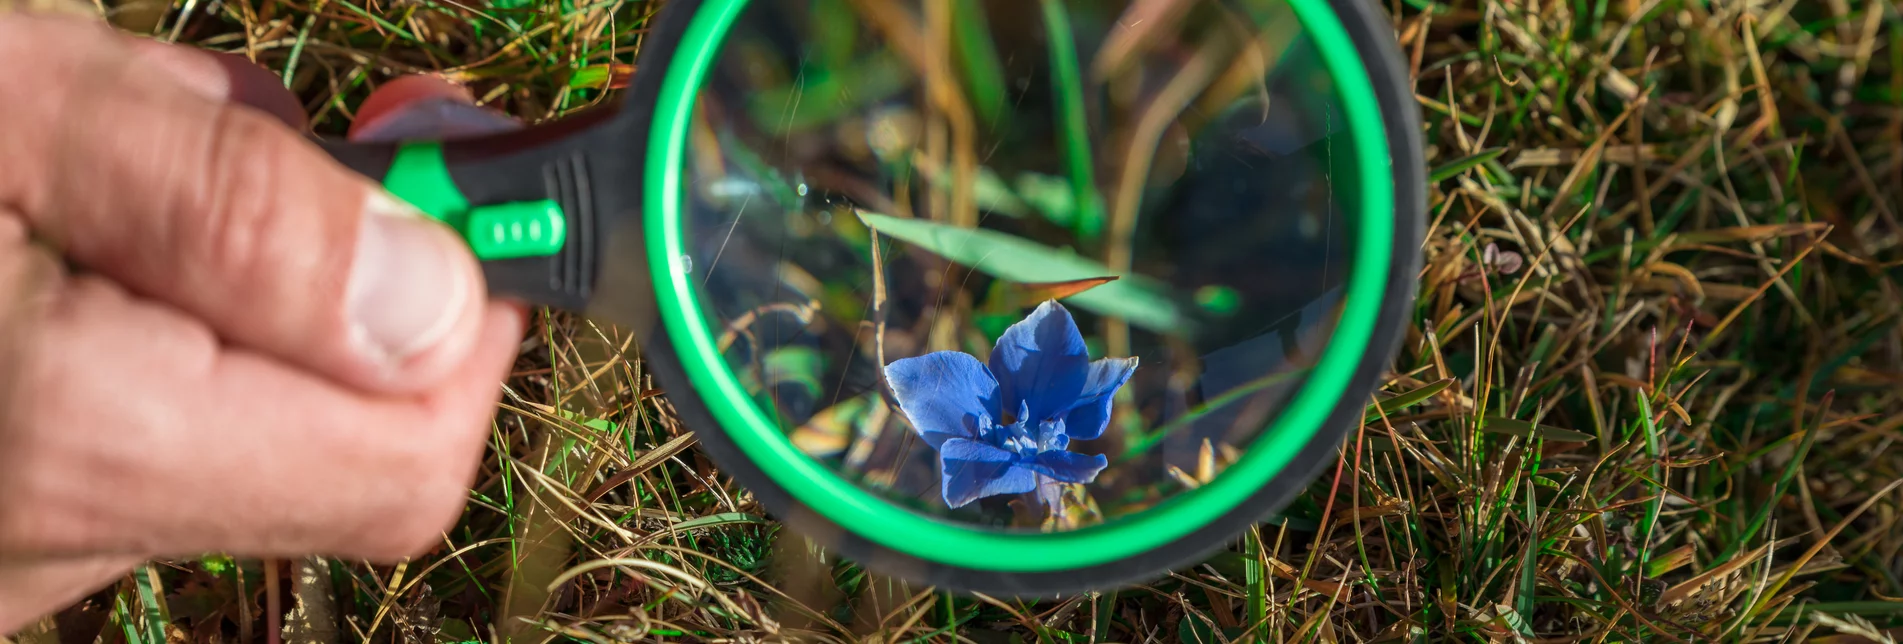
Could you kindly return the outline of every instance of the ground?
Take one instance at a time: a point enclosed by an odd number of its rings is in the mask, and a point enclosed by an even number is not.
[[[120,640],[262,641],[279,608],[294,641],[339,624],[342,641],[492,641],[499,632],[600,642],[785,637],[832,641],[1740,641],[1777,640],[1888,641],[1903,615],[1903,496],[1895,492],[1903,476],[1903,331],[1898,214],[1903,204],[1903,19],[1894,0],[1397,0],[1386,8],[1412,67],[1427,140],[1431,228],[1412,331],[1367,421],[1279,525],[1263,524],[1211,561],[1142,587],[1045,603],[947,596],[874,578],[848,562],[819,558],[706,461],[640,362],[591,359],[626,336],[566,315],[538,314],[498,416],[489,459],[465,517],[439,551],[399,568],[330,561],[199,560],[158,562],[61,617],[66,635]],[[439,72],[468,84],[483,103],[536,122],[593,104],[623,78],[658,3],[416,0],[177,0],[176,4],[103,6],[123,29],[245,55],[289,78],[321,133],[339,134],[368,89],[400,73]],[[599,410],[566,418],[555,408]]]

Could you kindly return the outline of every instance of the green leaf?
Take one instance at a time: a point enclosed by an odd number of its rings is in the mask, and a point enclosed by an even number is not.
[[[558,409],[557,413],[562,418],[589,428],[604,432],[614,432],[615,424],[611,421],[600,418],[590,418],[571,411]]]
[[[1273,641],[1273,636],[1267,610],[1269,602],[1273,600],[1273,594],[1270,590],[1270,575],[1262,561],[1265,557],[1262,551],[1262,544],[1258,534],[1252,532],[1244,535],[1244,552],[1240,554],[1244,564],[1244,584],[1246,591],[1247,623],[1254,625],[1255,635],[1259,641]]]
[[[1591,435],[1576,431],[1547,425],[1535,425],[1526,421],[1493,416],[1483,418],[1483,431],[1529,438],[1538,437],[1551,441],[1572,442],[1585,442],[1594,439]]]
[[[1379,402],[1375,406],[1379,412],[1374,409],[1369,410],[1366,419],[1370,422],[1378,419],[1383,415],[1388,415],[1400,410],[1420,403],[1443,391],[1455,381],[1451,378],[1446,378],[1426,385],[1416,389]]]
[[[1188,644],[1216,644],[1220,641],[1216,637],[1214,626],[1208,619],[1197,614],[1191,613],[1184,615],[1179,623],[1178,634],[1178,641]]]
[[[738,512],[726,512],[696,518],[671,525],[671,530],[682,531],[734,524],[764,524],[767,520],[754,515]]]
[[[113,595],[114,602],[113,621],[117,622],[123,630],[125,641],[144,644],[140,637],[137,629],[136,620],[133,616],[123,593],[117,593]]]
[[[465,620],[451,618],[443,620],[441,628],[437,638],[437,642],[460,644],[481,644],[480,638],[476,637],[474,629]]]
[[[206,572],[215,576],[224,574],[233,568],[234,561],[230,556],[222,554],[210,554],[201,558],[200,562],[202,569]]]
[[[609,66],[604,64],[592,65],[575,70],[571,75],[568,83],[570,87],[583,88],[598,88],[606,85],[611,75]]]
[[[809,27],[813,33],[826,34],[826,37],[816,39],[812,46],[818,51],[815,57],[817,65],[822,68],[838,68],[850,65],[855,45],[859,42],[859,29],[861,22],[853,7],[843,0],[817,0],[808,7]]]
[[[1221,285],[1204,285],[1195,292],[1195,301],[1205,311],[1219,315],[1227,316],[1234,313],[1239,309],[1241,302],[1241,295],[1233,288]]]
[[[748,108],[757,124],[773,135],[800,133],[825,125],[851,112],[885,99],[903,90],[912,80],[912,71],[895,56],[881,53],[836,70],[812,69],[789,85],[767,89],[749,95]]]
[[[1647,504],[1639,526],[1639,549],[1637,563],[1641,570],[1645,569],[1651,557],[1653,534],[1659,518],[1664,500],[1669,492],[1658,485],[1663,479],[1663,473],[1658,463],[1659,454],[1658,429],[1653,420],[1653,413],[1646,397],[1640,396],[1636,400],[1640,413],[1638,420],[1645,432],[1645,453],[1652,462],[1649,468],[1650,482],[1643,483],[1653,494],[1653,500]]]
[[[802,199],[779,169],[767,163],[750,147],[729,139],[730,134],[722,134],[723,143],[721,153],[744,171],[734,174],[753,181],[782,207],[790,209],[801,209]]]
[[[1057,129],[1062,132],[1073,202],[1077,207],[1072,229],[1079,237],[1087,239],[1096,237],[1104,224],[1100,197],[1097,192],[1092,164],[1094,160],[1091,150],[1084,101],[1084,89],[1067,8],[1058,0],[1042,0],[1043,17],[1046,26],[1052,66],[1053,95],[1057,98],[1058,116]]]
[[[991,37],[991,30],[982,9],[982,4],[977,2],[953,2],[953,31],[960,69],[973,103],[973,107],[980,119],[987,125],[997,124],[1007,100],[1003,66]]]
[[[984,166],[978,166],[971,187],[973,200],[980,209],[1013,217],[1024,217],[1028,212],[1029,208],[993,170]],[[928,177],[937,188],[950,189],[954,180],[950,173],[942,172],[930,172]]]
[[[814,349],[800,344],[777,348],[766,354],[762,360],[763,379],[768,387],[784,384],[798,384],[813,396],[820,396],[823,392],[823,387],[818,378],[823,371],[824,362],[822,356]]]
[[[1815,426],[1798,428],[1802,433],[1794,454],[1786,463],[1780,475],[1774,482],[1768,499],[1781,499],[1792,482],[1798,469],[1805,461],[1809,452],[1813,447],[1819,432]],[[1739,552],[1753,537],[1758,536],[1776,503],[1759,504],[1749,522],[1736,534],[1736,538],[1712,561],[1728,561]]]
[[[1116,612],[1118,590],[1112,590],[1098,594],[1093,597],[1093,613],[1092,628],[1098,640],[1101,641],[1107,637],[1110,632]]]
[[[137,568],[134,574],[135,584],[139,601],[144,610],[143,622],[145,641],[154,644],[164,644],[167,640],[165,607],[160,601],[152,583],[156,573],[150,564]]]
[[[1496,604],[1495,609],[1497,616],[1491,621],[1495,624],[1510,629],[1524,637],[1532,635],[1531,628],[1521,614],[1512,607],[1505,604]]]
[[[1052,223],[1068,228],[1073,224],[1076,208],[1075,196],[1067,180],[1054,176],[1032,172],[1027,172],[1019,175],[1016,181],[1017,192],[1021,199],[1039,210]]]
[[[1068,298],[1067,302],[1103,315],[1121,318],[1131,324],[1162,333],[1195,335],[1194,322],[1182,313],[1183,307],[1169,295],[1167,286],[1144,276],[1119,274],[1100,263],[1068,251],[1055,249],[1012,235],[991,230],[962,228],[923,220],[898,218],[860,211],[859,217],[866,225],[883,234],[914,245],[946,259],[1001,279],[1025,283],[1073,280],[1116,275],[1119,279]]]
[[[1517,586],[1518,595],[1516,599],[1515,610],[1522,615],[1530,615],[1534,613],[1535,605],[1535,592],[1537,585],[1537,562],[1541,544],[1538,539],[1529,539],[1525,545],[1522,554],[1520,577]],[[1527,526],[1538,526],[1537,515],[1537,497],[1533,486],[1526,486],[1525,520]],[[1523,633],[1530,635],[1530,629]]]
[[[1433,169],[1429,179],[1430,184],[1440,182],[1456,176],[1474,167],[1488,162],[1500,156],[1508,148],[1500,147],[1486,150],[1457,159]]]

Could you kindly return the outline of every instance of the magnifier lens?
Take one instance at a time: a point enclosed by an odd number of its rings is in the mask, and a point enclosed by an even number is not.
[[[681,164],[680,256],[672,258],[718,354],[701,357],[726,369],[751,417],[768,424],[800,454],[887,504],[986,532],[1069,532],[1128,519],[1208,486],[1252,449],[1273,449],[1288,464],[1338,398],[1303,416],[1298,394],[1322,366],[1344,318],[1344,291],[1365,252],[1362,167],[1335,74],[1288,0],[1088,2],[882,2],[755,0],[738,16],[714,55],[694,105]],[[1360,360],[1358,347],[1329,359]]]

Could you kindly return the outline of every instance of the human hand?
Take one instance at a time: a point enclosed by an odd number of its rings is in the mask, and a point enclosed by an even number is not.
[[[525,318],[519,306],[487,301],[476,261],[452,232],[385,196],[377,186],[330,161],[295,130],[303,116],[270,74],[201,52],[120,35],[93,21],[0,12],[0,171],[0,634],[71,602],[149,557],[218,552],[261,557],[321,554],[389,562],[428,549],[460,512]]]

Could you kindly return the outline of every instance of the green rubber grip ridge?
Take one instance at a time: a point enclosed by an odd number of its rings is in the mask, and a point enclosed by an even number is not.
[[[472,251],[481,261],[556,255],[566,241],[566,218],[559,204],[551,199],[506,203],[472,207],[452,179],[439,142],[409,142],[398,147],[382,184],[394,195],[456,230],[469,244]]]

